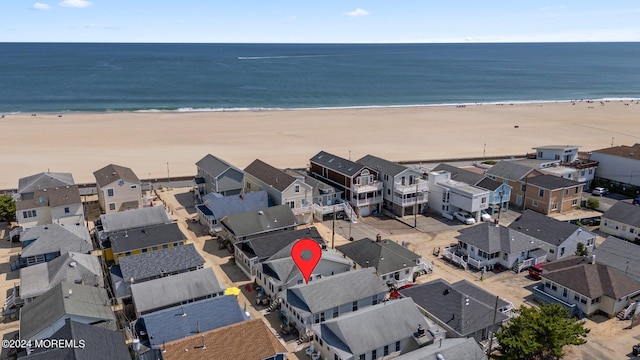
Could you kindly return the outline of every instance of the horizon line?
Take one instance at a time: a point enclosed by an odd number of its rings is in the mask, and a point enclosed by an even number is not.
[[[262,45],[396,45],[405,44],[407,45],[414,44],[418,45],[423,44],[555,44],[578,43],[640,43],[640,40],[573,40],[541,41],[475,41],[464,40],[456,41],[442,41],[435,40],[431,41],[406,41],[384,42],[211,42],[195,41],[191,42],[169,41],[0,41],[0,44],[18,44],[22,43],[35,44],[231,44]]]

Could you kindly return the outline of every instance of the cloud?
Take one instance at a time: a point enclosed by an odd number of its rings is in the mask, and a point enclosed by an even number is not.
[[[89,6],[93,4],[92,3],[88,1],[84,0],[65,0],[61,2],[60,1],[59,6],[63,7],[76,8],[84,8]]]
[[[350,12],[345,13],[344,15],[351,17],[354,17],[367,16],[371,14],[367,11],[363,9],[358,8]]]
[[[114,30],[118,30],[119,28],[115,26],[102,24],[94,23],[93,24],[89,24],[85,26],[85,28],[90,29],[101,29]]]
[[[50,8],[50,6],[48,4],[40,3],[37,2],[32,5],[32,9],[39,10],[49,10]]]

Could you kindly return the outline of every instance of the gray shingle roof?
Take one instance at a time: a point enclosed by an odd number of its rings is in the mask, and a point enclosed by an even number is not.
[[[45,225],[39,225],[24,231],[20,236],[20,242],[35,240],[21,250],[21,257],[26,257],[47,254],[57,252],[64,253],[69,251],[73,252],[88,253],[93,249],[88,229],[83,225],[72,225],[49,224]]]
[[[293,176],[297,178],[303,179],[304,183],[312,187],[313,195],[314,198],[319,196],[322,194],[339,192],[342,191],[330,185],[316,179],[304,173],[291,169],[285,169],[284,171]]]
[[[104,283],[100,261],[96,256],[74,252],[71,252],[63,254],[59,257],[47,263],[43,263],[20,269],[20,296],[24,299],[38,296],[42,294],[63,281],[74,283],[79,280],[83,285],[104,287]]]
[[[424,327],[427,322],[411,299],[398,299],[381,304],[364,308],[326,321],[314,326],[326,344],[335,348],[340,351],[343,358],[353,355],[365,354],[386,344],[393,344],[397,341],[412,339],[413,333],[417,332],[418,325],[422,324]],[[426,330],[425,336],[432,340],[433,336]]]
[[[309,160],[311,161],[349,177],[353,176],[365,168],[365,166],[334,155],[323,151],[321,151]]]
[[[149,346],[160,346],[165,343],[184,338],[195,334],[212,330],[247,320],[246,316],[240,307],[235,296],[225,295],[193,302],[154,312],[143,316],[141,323],[135,324],[138,330],[143,326],[149,339]]]
[[[490,254],[498,252],[504,252],[510,254],[518,253],[540,247],[534,242],[532,237],[501,225],[497,227],[489,223],[482,223],[475,226],[463,228],[458,232],[460,233],[456,238],[463,242],[482,250]]]
[[[527,183],[530,185],[536,186],[544,189],[553,190],[561,189],[569,187],[581,186],[582,184],[576,181],[571,180],[548,174],[543,175],[535,176],[527,178]]]
[[[45,206],[55,207],[67,205],[80,204],[81,200],[78,185],[66,185],[58,187],[46,188],[33,191],[33,197],[29,199],[21,199],[16,202],[16,210],[20,211],[20,210],[37,208]]]
[[[484,177],[483,179],[476,184],[476,186],[480,187],[487,190],[496,191],[503,183],[497,181],[487,177]]]
[[[451,179],[453,180],[462,182],[471,185],[475,185],[481,181],[485,176],[474,172],[456,167],[445,163],[441,163],[431,171],[441,171],[443,170],[451,173]]]
[[[102,187],[110,184],[120,179],[128,181],[139,184],[140,182],[139,178],[136,175],[130,168],[112,164],[110,164],[92,173],[94,176],[98,185]]]
[[[221,175],[230,168],[235,168],[230,164],[223,160],[210,154],[208,154],[197,162],[196,161],[196,166],[211,176],[215,178]],[[236,168],[239,172],[240,170]]]
[[[542,275],[542,277],[575,291],[592,299],[604,295],[614,299],[618,299],[640,291],[640,282],[626,276],[620,271],[608,266],[599,263],[591,264],[585,258],[572,256],[567,260],[563,259],[566,267],[555,269],[545,265],[545,271]],[[579,260],[576,265],[575,258]],[[557,265],[553,262],[549,264]]]
[[[361,299],[370,298],[374,295],[388,292],[388,287],[385,283],[375,272],[374,268],[355,270],[315,280],[307,284],[296,285],[287,289],[286,293],[287,301],[293,306],[295,306],[304,311],[316,313],[338,306],[351,303]]]
[[[92,323],[103,320],[108,323],[108,328],[117,329],[114,315],[109,304],[109,298],[105,289],[89,286],[61,282],[33,301],[21,308],[20,317],[20,339],[31,339],[43,330],[52,326],[58,319],[72,315],[76,318],[83,318]]]
[[[592,253],[595,257],[596,262],[610,266],[620,271],[637,280],[640,280],[640,246],[636,244],[623,240],[613,236],[609,236],[606,240],[595,249]]]
[[[632,203],[624,201],[618,201],[612,206],[603,214],[603,218],[608,219],[632,226],[636,228],[640,228],[640,206],[634,205]]]
[[[296,241],[303,238],[309,238],[321,244],[325,242],[315,227],[309,227],[309,228],[272,234],[254,238],[236,244],[244,253],[251,258],[256,257],[260,259],[265,259],[270,257],[284,248]]]
[[[244,169],[244,172],[251,175],[276,189],[281,192],[291,185],[297,179],[282,170],[276,168],[258,159],[256,159]]]
[[[336,248],[353,260],[362,267],[370,266],[376,268],[379,274],[385,274],[416,266],[416,261],[421,256],[413,252],[391,240],[383,240],[379,242],[366,238],[353,242],[347,243]]]
[[[161,273],[165,273],[170,274],[174,272],[180,272],[204,266],[205,261],[195,248],[194,244],[191,243],[186,245],[163,249],[140,254],[135,256],[126,256],[119,259],[119,264],[121,271],[122,277],[128,281],[132,278],[136,281],[157,276]]]
[[[196,299],[219,293],[224,291],[224,287],[219,282],[211,268],[206,268],[165,277],[131,285],[130,289],[137,312],[143,314],[156,309],[160,309],[182,303],[192,299]]]
[[[19,179],[18,186],[18,194],[34,192],[39,189],[61,187],[68,185],[75,185],[72,174],[70,173],[43,172],[38,174],[33,175]]]
[[[299,280],[303,280],[302,274],[291,258],[291,253],[292,243],[287,246],[267,260],[262,263],[262,269],[265,276],[270,276],[280,281],[284,284],[294,284]],[[340,254],[334,250],[330,249],[325,249],[322,253],[319,263],[320,267],[316,267],[316,269],[329,268],[334,269],[337,273],[350,270],[352,264],[350,260],[346,259]],[[331,262],[343,265],[342,270],[334,265],[328,265],[327,262]]]
[[[246,236],[256,235],[290,227],[297,225],[296,218],[289,205],[279,205],[271,207],[265,208],[258,211],[253,211],[231,214],[222,219],[221,222],[236,238],[240,238]]]
[[[488,360],[482,349],[474,338],[448,338],[437,342],[401,355],[393,359],[396,360],[441,360],[436,356],[439,354],[445,359],[485,360]]]
[[[408,288],[399,291],[402,296],[412,298],[415,303],[440,321],[447,325],[461,337],[470,335],[477,331],[492,325],[494,316],[495,296],[463,280],[452,285],[441,278],[433,281]],[[507,315],[497,312],[496,325],[508,319]],[[507,303],[502,300],[498,307],[504,307]],[[486,299],[493,299],[489,304],[485,303]]]
[[[268,195],[266,191],[262,190],[249,193],[245,193],[240,195],[234,195],[219,197],[207,195],[203,198],[205,206],[211,211],[212,215],[215,219],[221,219],[228,215],[251,211],[256,211],[268,207]]]
[[[513,161],[508,161],[504,160],[500,161],[494,165],[487,171],[487,175],[491,175],[500,178],[502,178],[514,181],[519,181],[531,172],[535,170],[534,169],[517,163]]]
[[[369,154],[363,157],[356,161],[358,163],[366,166],[370,168],[375,169],[383,173],[388,175],[395,176],[409,169],[405,166]]]
[[[561,244],[581,227],[567,222],[557,220],[531,210],[527,210],[508,226],[509,228],[528,235],[540,240],[556,246]]]
[[[50,338],[54,339],[75,340],[77,344],[80,340],[84,340],[84,348],[76,348],[72,347],[57,349],[35,349],[34,353],[24,358],[30,360],[38,360],[40,359],[53,360],[127,360],[132,359],[125,341],[125,337],[121,332],[81,323],[67,319],[64,326],[54,333]]]
[[[128,229],[133,229],[152,225],[167,224],[171,223],[171,219],[165,209],[160,206],[155,207],[147,207],[139,209],[134,209],[123,212],[104,214],[100,216],[103,228],[105,232],[113,232]]]
[[[109,233],[109,238],[114,254],[123,253],[134,250],[147,248],[176,242],[180,242],[186,239],[186,237],[175,222],[170,224],[164,224],[135,229],[113,232]]]

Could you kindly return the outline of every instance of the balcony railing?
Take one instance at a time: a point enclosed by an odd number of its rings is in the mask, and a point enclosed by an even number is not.
[[[364,185],[353,184],[353,192],[357,194],[370,192],[381,191],[383,190],[383,183],[380,181],[374,181]]]
[[[428,192],[429,188],[428,187],[428,182],[421,180],[420,180],[413,184],[404,184],[404,185],[399,182],[395,182],[395,190],[403,194],[409,194],[419,192]]]
[[[373,197],[368,197],[364,199],[356,199],[351,203],[358,207],[370,205],[382,203],[384,197],[380,196],[375,196]]]
[[[428,196],[425,194],[418,195],[420,196],[409,198],[403,199],[398,197],[394,197],[394,201],[393,202],[402,206],[405,207],[418,204],[422,204],[428,202]]]

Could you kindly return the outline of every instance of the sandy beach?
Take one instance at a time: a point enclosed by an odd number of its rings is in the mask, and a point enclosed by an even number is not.
[[[112,163],[132,168],[141,179],[151,178],[166,179],[168,166],[170,176],[186,176],[196,173],[195,162],[208,153],[218,156],[242,169],[257,158],[278,167],[305,167],[310,157],[323,150],[354,160],[369,153],[395,161],[482,157],[486,145],[486,156],[520,155],[531,151],[534,146],[557,144],[581,145],[584,152],[620,144],[631,145],[640,141],[640,104],[636,101],[605,101],[524,104],[481,104],[462,107],[452,106],[270,111],[131,113],[80,113],[62,114],[5,114],[0,120],[1,147],[0,156],[0,189],[16,188],[19,178],[44,171],[71,172],[77,183],[94,182],[93,171]]]

